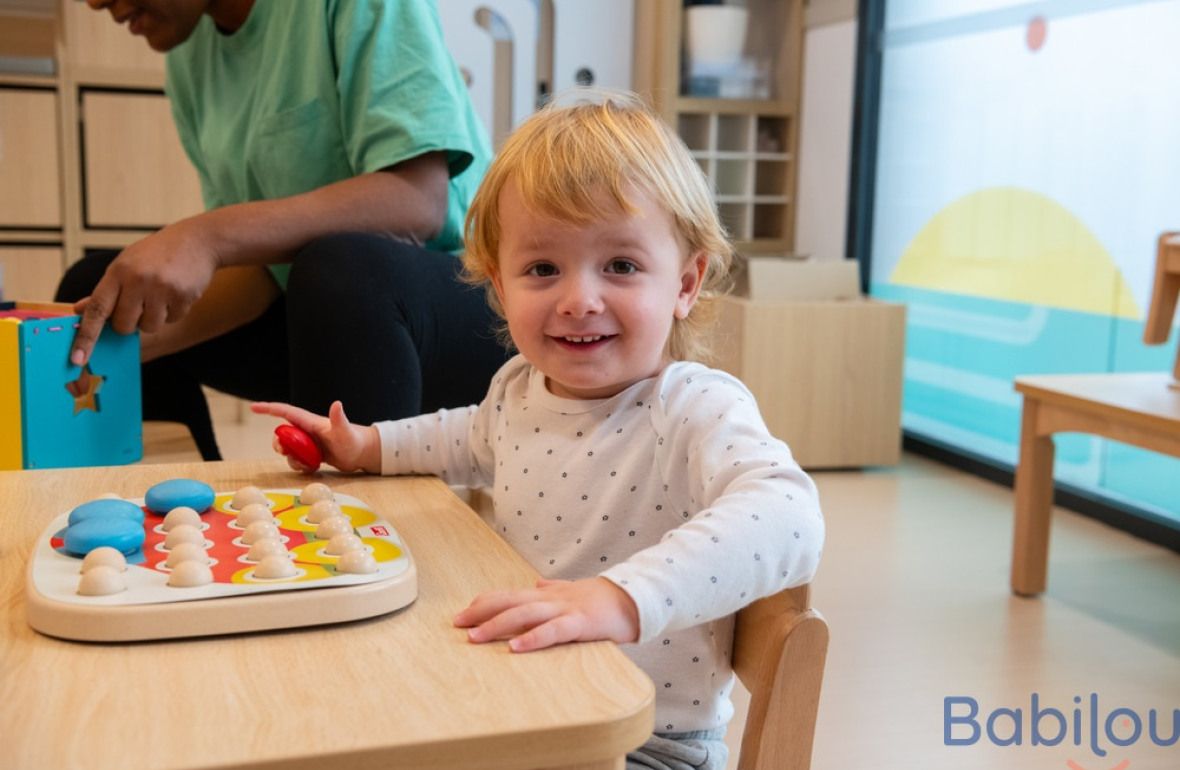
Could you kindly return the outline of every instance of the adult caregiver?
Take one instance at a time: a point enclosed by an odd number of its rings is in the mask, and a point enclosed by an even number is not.
[[[118,333],[142,332],[144,418],[186,422],[206,460],[219,457],[201,384],[251,400],[284,400],[321,413],[340,398],[354,421],[365,423],[477,402],[505,356],[482,292],[458,281],[462,219],[492,154],[458,69],[445,48],[434,2],[418,0],[87,0],[166,55],[166,87],[181,142],[199,174],[206,211],[163,228],[120,251],[90,254],[66,272],[57,299],[74,302],[83,316],[70,357],[73,365],[84,365],[107,319]],[[111,147],[110,152],[135,152],[135,147]]]

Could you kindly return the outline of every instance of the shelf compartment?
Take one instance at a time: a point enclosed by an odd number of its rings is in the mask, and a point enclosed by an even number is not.
[[[63,253],[59,244],[28,244],[20,246],[0,246],[0,299],[27,301],[52,301],[63,269]]]
[[[0,87],[0,227],[7,229],[24,228],[60,228],[63,222],[58,185],[60,174],[58,143],[56,95],[52,89]]]
[[[789,118],[782,116],[759,115],[756,123],[755,148],[757,152],[773,154],[787,152],[790,145],[790,138],[789,133],[790,125]]]
[[[749,196],[751,189],[751,165],[748,160],[740,159],[735,160],[718,158],[715,163],[715,191],[718,196]]]
[[[736,201],[734,202],[719,202],[718,211],[720,219],[732,240],[743,241],[750,239],[752,230],[751,209],[750,204],[744,201]]]
[[[684,113],[678,116],[678,134],[691,151],[708,151],[712,145],[712,133],[713,115],[706,113]]]
[[[81,89],[79,110],[82,118],[81,134],[83,177],[83,228],[154,229],[203,211],[197,174],[185,155],[174,127],[168,102],[163,93],[108,91],[97,89]],[[135,153],[112,153],[104,150],[113,146],[135,147]]]
[[[752,217],[751,230],[753,239],[786,239],[788,234],[788,207],[779,201],[778,203],[759,203],[752,206]]]
[[[758,160],[754,165],[754,194],[758,196],[783,196],[788,188],[789,173],[790,167],[787,161],[779,160]]]
[[[753,116],[740,114],[717,114],[716,143],[715,149],[719,152],[752,152],[752,124]]]

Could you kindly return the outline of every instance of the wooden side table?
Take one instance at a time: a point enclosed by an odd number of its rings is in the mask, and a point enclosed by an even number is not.
[[[1045,590],[1053,486],[1054,434],[1061,432],[1089,433],[1180,458],[1180,390],[1171,387],[1171,377],[1165,373],[1130,373],[1126,374],[1050,375],[1017,378],[1015,388],[1024,396],[1019,458],[1015,481],[1015,521],[1011,578],[1013,593],[1032,597]]]

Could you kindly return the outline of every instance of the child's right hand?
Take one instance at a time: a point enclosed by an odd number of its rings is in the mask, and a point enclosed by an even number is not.
[[[330,408],[328,417],[324,417],[286,403],[272,402],[257,402],[250,405],[253,413],[270,415],[284,419],[306,432],[315,440],[322,450],[324,461],[344,472],[364,471],[372,473],[380,473],[380,450],[379,437],[375,427],[351,424],[347,419],[340,401],[334,401]],[[276,439],[274,446],[276,452],[284,455],[292,468],[302,473],[309,473],[313,471],[285,452]]]

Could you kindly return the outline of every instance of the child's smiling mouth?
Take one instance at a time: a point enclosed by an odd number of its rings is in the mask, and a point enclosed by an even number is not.
[[[615,338],[618,335],[606,334],[595,334],[593,335],[562,335],[550,337],[555,341],[564,346],[576,349],[587,349],[599,346]]]

